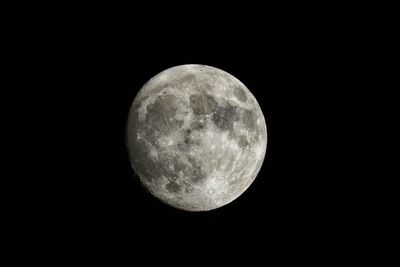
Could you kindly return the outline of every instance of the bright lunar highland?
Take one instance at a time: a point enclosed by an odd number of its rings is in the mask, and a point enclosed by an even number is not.
[[[182,65],[167,69],[152,78],[143,86],[133,102],[128,116],[126,139],[132,168],[144,186],[156,197],[165,203],[176,208],[189,211],[207,211],[223,206],[239,197],[254,181],[264,161],[267,143],[267,130],[264,116],[256,99],[243,83],[228,73],[213,67],[202,65]]]

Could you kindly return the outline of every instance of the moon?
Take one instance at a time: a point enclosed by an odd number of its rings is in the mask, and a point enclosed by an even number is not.
[[[131,165],[143,185],[156,197],[166,204],[181,210],[192,211],[207,211],[222,207],[239,197],[254,181],[263,163],[267,145],[267,129],[264,117],[258,102],[246,86],[236,78],[228,73],[214,67],[203,65],[180,65],[165,70],[153,77],[143,86],[134,100],[128,115],[126,138]]]

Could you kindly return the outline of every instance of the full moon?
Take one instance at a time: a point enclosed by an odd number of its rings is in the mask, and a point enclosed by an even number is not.
[[[256,99],[243,83],[225,71],[205,65],[180,65],[163,71],[152,78],[143,86],[134,100],[130,110],[127,125],[126,139],[131,165],[143,185],[156,197],[170,206],[187,211],[207,211],[221,207],[235,200],[252,184],[260,170],[264,159],[267,145],[267,130],[264,116]]]

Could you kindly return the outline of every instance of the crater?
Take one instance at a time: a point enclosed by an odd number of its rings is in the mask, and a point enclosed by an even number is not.
[[[242,136],[239,136],[237,141],[240,147],[245,148],[249,146],[249,143],[247,139],[244,135],[240,135]]]
[[[195,81],[196,78],[194,74],[186,74],[186,75],[182,77],[177,81],[179,83],[177,84],[192,83],[194,81]]]
[[[171,193],[177,193],[181,191],[181,187],[176,183],[174,181],[170,181],[167,185],[166,183],[166,189]]]
[[[233,91],[234,93],[234,94],[238,100],[242,102],[246,102],[247,100],[247,98],[246,93],[244,89],[240,87],[234,87]]]

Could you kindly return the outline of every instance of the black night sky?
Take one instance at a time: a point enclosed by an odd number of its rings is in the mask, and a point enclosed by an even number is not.
[[[340,137],[346,132],[346,124],[338,119],[350,85],[345,82],[348,72],[343,61],[344,50],[349,49],[338,39],[332,38],[334,31],[331,24],[318,25],[312,21],[283,20],[277,16],[264,19],[258,17],[253,25],[223,22],[214,27],[200,22],[188,30],[180,23],[145,27],[138,21],[126,24],[124,18],[95,24],[91,21],[72,26],[68,24],[57,26],[56,33],[47,46],[49,75],[53,79],[50,105],[60,111],[52,120],[50,136],[55,137],[54,148],[64,151],[61,157],[54,155],[52,168],[55,181],[51,186],[51,194],[60,201],[54,203],[55,221],[61,223],[63,233],[80,243],[97,245],[112,244],[141,244],[142,249],[169,250],[174,248],[170,243],[177,242],[182,250],[198,249],[204,241],[212,252],[223,246],[230,253],[261,244],[278,249],[289,244],[299,248],[310,241],[316,244],[340,234],[346,222],[343,215],[352,215],[353,209],[345,204],[351,185],[339,165],[348,164],[340,155],[344,154]],[[261,171],[252,185],[237,199],[224,207],[208,212],[186,212],[169,207],[150,195],[133,175],[125,143],[126,120],[132,101],[144,83],[163,70],[180,64],[201,64],[213,66],[228,72],[243,82],[258,100],[266,121],[268,133],[267,151]]]
[[[91,50],[87,64],[80,67],[88,83],[74,90],[78,99],[77,119],[73,130],[78,141],[75,154],[71,154],[72,160],[78,160],[84,172],[75,175],[81,203],[74,203],[80,208],[76,211],[89,221],[88,229],[100,229],[106,234],[118,233],[129,236],[144,232],[164,234],[184,238],[191,230],[200,235],[229,235],[230,231],[247,236],[286,236],[292,234],[302,234],[306,231],[322,227],[331,218],[328,212],[334,201],[330,196],[337,180],[333,180],[335,171],[324,150],[330,149],[335,141],[326,138],[326,133],[332,130],[327,121],[331,118],[324,111],[330,103],[329,94],[333,89],[321,62],[327,58],[318,55],[321,51],[305,46],[291,46],[291,40],[273,42],[265,40],[260,44],[235,47],[229,52],[224,52],[222,47],[216,46],[214,52],[197,45],[180,49],[158,46],[149,48],[131,47],[127,43],[117,47],[113,46],[107,53],[102,50]],[[130,106],[139,89],[150,78],[164,69],[180,64],[205,64],[227,71],[242,81],[251,91],[259,102],[266,120],[268,131],[268,142],[266,156],[262,169],[252,186],[239,198],[225,207],[209,212],[193,213],[177,210],[163,204],[146,192],[134,176],[129,161],[125,144],[125,125]]]

